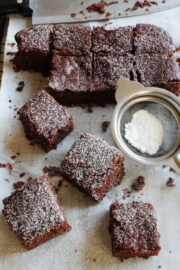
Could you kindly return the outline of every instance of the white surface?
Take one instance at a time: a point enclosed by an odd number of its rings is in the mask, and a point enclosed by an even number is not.
[[[146,110],[140,110],[133,114],[131,122],[126,123],[125,126],[125,132],[124,136],[130,144],[143,153],[147,153],[151,155],[155,154],[159,149],[163,141],[164,132],[163,127],[159,119],[157,118]]]
[[[121,185],[113,189],[100,204],[96,203],[75,188],[65,182],[57,195],[64,210],[68,221],[73,228],[70,232],[51,240],[31,251],[24,250],[14,234],[9,231],[1,215],[0,219],[0,269],[5,270],[93,270],[152,270],[157,269],[158,265],[162,265],[162,270],[178,270],[180,263],[180,247],[179,243],[180,235],[180,219],[179,215],[180,203],[180,176],[160,167],[148,167],[138,166],[125,158],[125,165],[126,175]],[[77,136],[79,132],[92,132],[106,139],[110,144],[114,144],[110,127],[105,134],[101,132],[101,122],[110,120],[114,106],[100,107],[94,108],[94,112],[90,114],[84,109],[76,107],[68,109],[73,116],[75,124],[75,130],[59,145],[57,150],[46,154],[38,147],[29,145],[29,141],[25,138],[22,126],[17,120],[13,118],[16,113],[9,106],[20,108],[29,98],[34,96],[46,83],[46,79],[41,77],[41,75],[27,72],[15,73],[9,61],[11,57],[6,55],[7,52],[17,50],[9,47],[7,43],[14,42],[13,35],[30,23],[25,20],[11,17],[6,44],[4,69],[0,94],[0,121],[1,125],[0,140],[0,162],[8,162],[15,163],[11,175],[4,169],[0,168],[1,175],[0,184],[0,199],[10,194],[12,190],[12,184],[19,179],[19,173],[26,172],[26,177],[34,175],[41,175],[43,166],[60,164],[61,160]],[[137,258],[126,260],[122,263],[118,259],[111,256],[111,247],[110,236],[107,229],[109,222],[109,206],[116,198],[122,201],[122,190],[130,185],[140,174],[146,177],[146,185],[142,193],[133,193],[128,200],[141,200],[152,203],[155,207],[158,219],[158,227],[161,234],[161,240],[162,250],[158,257],[153,257],[147,260]],[[180,8],[157,14],[119,20],[114,22],[114,25],[121,25],[134,24],[138,22],[153,23],[162,26],[172,34],[176,45],[180,45],[179,17]],[[176,188],[166,187],[166,181],[170,175],[175,179]],[[18,82],[24,80],[25,86],[21,93],[15,91]],[[11,160],[10,156],[18,151],[22,154],[15,160]],[[3,180],[9,178],[9,183]],[[56,179],[51,179],[53,185]],[[0,202],[0,211],[3,203]],[[7,102],[11,99],[12,103]]]
[[[99,3],[101,0],[84,0],[86,1],[78,0],[53,0],[49,1],[41,0],[33,1],[33,24],[48,23],[57,23],[85,21],[98,20],[106,19],[106,13],[100,14],[97,12],[92,12],[90,13],[85,9],[89,6],[95,3]],[[128,0],[128,2],[124,2],[124,0],[118,0],[118,3],[109,6],[105,6],[106,12],[110,12],[112,14],[107,18],[115,18],[119,17],[120,12],[122,17],[127,16],[133,16],[137,15],[150,13],[174,7],[179,6],[180,4],[179,0],[168,0],[164,3],[162,3],[162,0],[156,0],[158,3],[158,5],[153,5],[150,7],[138,8],[137,10],[133,11],[127,11],[128,8],[132,8],[137,1],[138,0]],[[75,13],[77,17],[73,18],[71,15],[71,13]],[[104,1],[108,3],[113,2],[110,0]],[[80,10],[84,12],[84,15],[80,14]],[[143,0],[139,1],[143,3]],[[145,11],[148,8],[149,11]]]

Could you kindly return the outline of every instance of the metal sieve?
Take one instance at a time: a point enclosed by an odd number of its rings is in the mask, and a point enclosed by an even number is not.
[[[120,78],[117,83],[117,88],[115,96],[116,97],[117,105],[114,111],[112,119],[112,133],[116,143],[124,155],[125,155],[137,162],[141,164],[148,165],[152,165],[169,164],[170,160],[174,159],[180,167],[180,102],[178,98],[173,94],[166,90],[160,88],[150,87],[145,88],[142,84],[134,81],[130,81],[125,78]],[[164,139],[162,144],[160,148],[156,154],[152,155],[142,153],[132,146],[128,142],[124,137],[124,130],[125,124],[131,121],[134,113],[140,109],[144,109],[151,113],[158,118],[161,122],[163,126],[164,132]]]

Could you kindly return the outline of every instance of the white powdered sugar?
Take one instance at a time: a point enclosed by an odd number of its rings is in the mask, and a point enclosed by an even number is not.
[[[139,150],[143,153],[147,153],[151,155],[155,154],[159,149],[163,141],[164,133],[163,127],[159,119],[158,119],[147,111],[145,110],[140,110],[135,113],[134,114],[131,122],[125,124],[125,132],[124,136],[130,144]]]

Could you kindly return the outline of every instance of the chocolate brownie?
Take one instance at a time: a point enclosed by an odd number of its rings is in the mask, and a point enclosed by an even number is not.
[[[55,25],[53,30],[52,39],[53,39],[52,46],[54,50],[58,50],[60,53],[60,55],[69,56],[77,56],[88,55],[90,54],[91,42],[91,37],[92,35],[91,28],[86,26],[75,24],[59,24]]]
[[[106,141],[91,134],[86,133],[79,136],[79,137],[72,146],[70,150],[64,158],[61,164],[60,169],[60,174],[68,181],[79,189],[83,191],[95,200],[95,201],[100,202],[104,198],[106,194],[111,188],[116,186],[120,184],[123,178],[124,174],[123,157],[120,151],[114,147],[109,145]]]
[[[170,81],[179,80],[180,80],[180,69],[177,62],[172,58],[166,55],[157,55],[153,54],[153,55],[146,54],[142,54],[140,55],[136,55],[135,58],[136,68],[138,76],[139,81],[145,86],[158,86],[164,84],[165,84]]]
[[[32,99],[27,102],[19,111],[20,119],[24,127],[27,137],[32,140],[36,143],[40,145],[44,150],[48,152],[52,149],[56,149],[58,143],[73,130],[73,121],[72,116],[69,115],[65,108],[56,102],[53,97],[52,97],[47,93],[45,91],[41,91]]]
[[[3,212],[6,221],[10,229],[15,233],[21,241],[24,247],[28,249],[31,249],[54,237],[70,230],[71,228],[68,224],[65,218],[64,213],[60,206],[56,195],[52,187],[47,178],[48,177],[43,176],[43,177],[33,179],[29,178],[27,183],[22,184],[21,182],[19,186],[17,182],[15,186],[17,190],[11,194],[11,195],[3,200],[4,206]]]
[[[96,27],[93,29],[92,42],[92,51],[97,52],[95,53],[114,54],[122,55],[133,52],[133,44],[134,30],[132,26],[127,26],[125,27],[119,27],[115,29],[111,30],[107,30],[103,27]]]
[[[112,239],[112,254],[114,257],[127,258],[133,257],[135,256],[147,258],[150,256],[158,255],[161,248],[159,241],[160,236],[157,230],[157,220],[154,211],[154,207],[149,203],[140,202],[122,203],[117,201],[111,205],[110,210],[110,231]]]
[[[159,87],[166,89],[170,91],[176,95],[179,96],[180,94],[180,80],[178,81],[171,81],[164,83],[160,84]]]
[[[137,24],[135,30],[135,36],[134,40],[135,52],[137,54],[142,54],[146,53],[153,54],[172,54],[175,50],[175,46],[173,45],[173,41],[171,37],[168,32],[161,28],[157,26],[148,24]]]
[[[58,51],[53,51],[52,63],[50,73],[48,87],[48,91],[56,100],[62,104],[70,104],[77,103],[88,102],[90,98],[90,88],[92,68],[91,63],[91,56],[76,57],[74,56],[60,56]]]
[[[124,56],[113,56],[115,55],[101,56],[96,55],[94,56],[93,65],[92,86],[93,91],[97,91],[96,92],[100,91],[102,94],[103,98],[107,96],[107,97],[105,101],[108,102],[112,100],[114,100],[114,95],[115,93],[117,80],[122,76],[127,78],[130,79],[135,79],[135,76],[133,66],[134,56],[130,54],[128,54]]]
[[[43,75],[47,75],[49,71],[50,59],[51,55],[50,46],[50,35],[53,28],[53,26],[51,25],[39,25],[28,28],[27,28],[20,31],[15,35],[15,39],[18,45],[18,51],[13,61],[16,66],[17,69],[37,71],[42,73]]]

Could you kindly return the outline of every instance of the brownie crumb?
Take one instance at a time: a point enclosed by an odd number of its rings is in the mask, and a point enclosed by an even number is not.
[[[175,187],[174,180],[173,178],[169,177],[168,181],[167,181],[166,185],[170,187]]]
[[[10,180],[6,178],[5,180],[4,178],[5,181],[9,183],[10,181]]]
[[[118,13],[118,16],[121,16],[121,13]]]
[[[125,199],[130,197],[131,192],[128,188],[124,188],[126,189],[123,189],[123,194],[122,199],[125,200]]]
[[[102,124],[102,131],[105,132],[106,132],[110,124],[110,121],[104,121]]]
[[[13,159],[16,159],[16,155],[12,155],[11,158],[11,159],[15,160]]]
[[[76,254],[78,250],[76,249],[74,251]]]
[[[136,2],[131,10],[132,11],[134,11],[140,8],[149,7],[151,7],[153,5],[158,5],[158,2],[154,1],[149,1],[145,0],[142,2],[138,1]]]
[[[128,3],[128,0],[124,0],[124,3]]]
[[[131,186],[133,190],[138,191],[142,190],[144,188],[145,184],[145,177],[141,176],[139,176]]]
[[[22,173],[21,174],[20,172],[19,177],[24,177],[26,173],[24,172]]]
[[[176,48],[176,52],[180,51],[180,46],[179,46],[177,47]]]
[[[112,13],[111,12],[107,12],[106,15],[106,17],[108,17],[112,15]]]
[[[8,43],[6,44],[12,48],[16,47],[15,46],[15,43]]]
[[[59,167],[52,166],[46,167],[46,165],[43,169],[43,172],[47,174],[48,174],[49,177],[59,176],[60,175],[59,171]]]
[[[19,181],[13,184],[13,185],[16,190],[20,190],[23,186],[25,183],[23,181]]]
[[[18,88],[17,86],[16,91],[21,92],[22,92],[23,89],[25,85],[24,81],[20,81],[18,84]]]
[[[99,2],[101,3],[93,4],[91,5],[86,8],[88,11],[89,12],[97,12],[101,14],[105,13],[106,12],[105,5],[103,1]]]
[[[76,13],[71,13],[71,17],[74,18],[76,18]]]
[[[13,167],[12,168],[12,164],[8,163],[0,163],[0,168],[6,168],[10,170],[8,171],[12,171]]]
[[[176,175],[177,171],[175,169],[170,166],[164,165],[163,164],[162,168],[169,168],[169,171],[175,173]]]
[[[14,52],[7,52],[6,55],[8,55],[13,56],[17,54]]]
[[[82,6],[84,3],[84,1],[82,1],[81,4]]]
[[[88,11],[89,12],[97,12],[101,14],[106,13],[105,5],[106,6],[108,6],[113,5],[119,3],[119,1],[112,1],[108,3],[104,1],[100,1],[99,3],[95,3],[91,5],[86,8]]]
[[[84,15],[84,11],[82,9],[79,13],[82,15]]]
[[[161,269],[163,267],[160,265],[159,264],[158,269]]]

